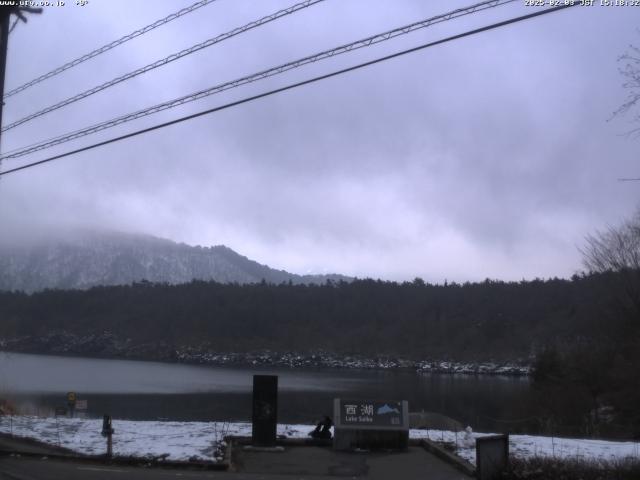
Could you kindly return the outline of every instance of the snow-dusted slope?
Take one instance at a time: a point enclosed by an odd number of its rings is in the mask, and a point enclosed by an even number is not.
[[[264,280],[271,283],[291,282],[296,283],[322,283],[329,279],[348,278],[335,275],[302,276],[271,268],[253,261],[224,246],[204,247],[179,244],[172,241],[145,235],[137,235],[114,232],[75,232],[39,240],[0,244],[0,290],[22,290],[31,292],[49,288],[82,289],[100,285],[121,285],[143,280],[173,284],[189,282],[194,279],[224,282],[252,283]]]

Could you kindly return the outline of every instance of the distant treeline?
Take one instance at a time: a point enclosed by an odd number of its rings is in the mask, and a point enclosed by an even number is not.
[[[9,338],[24,335],[43,335],[63,330],[77,335],[108,331],[135,343],[158,342],[179,345],[209,344],[220,351],[240,352],[261,349],[298,351],[321,349],[343,354],[394,355],[410,358],[449,358],[460,361],[493,359],[502,360],[523,359],[549,344],[559,346],[579,338],[597,339],[603,327],[602,317],[610,296],[600,275],[574,275],[571,280],[557,279],[510,282],[488,280],[478,283],[431,285],[419,279],[403,283],[368,280],[348,282],[328,282],[324,285],[258,284],[241,285],[199,281],[178,285],[156,284],[145,282],[124,286],[97,287],[89,290],[48,290],[36,293],[0,292],[0,337]]]

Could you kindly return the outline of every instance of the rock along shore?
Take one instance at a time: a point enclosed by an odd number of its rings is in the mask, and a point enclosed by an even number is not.
[[[208,344],[195,345],[172,345],[165,343],[135,343],[128,339],[121,339],[109,332],[99,334],[79,335],[66,332],[57,332],[42,336],[26,336],[4,339],[0,339],[0,350],[22,353],[79,356],[101,358],[157,361],[218,366],[252,366],[302,368],[321,368],[399,370],[414,371],[418,373],[439,373],[454,374],[526,376],[530,374],[530,361],[518,360],[506,362],[489,361],[465,362],[437,359],[408,359],[390,355],[382,355],[375,357],[339,354],[322,350],[310,352],[281,352],[266,350],[251,352],[218,352]]]

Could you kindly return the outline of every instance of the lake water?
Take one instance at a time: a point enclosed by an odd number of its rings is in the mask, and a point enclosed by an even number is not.
[[[281,368],[213,367],[138,361],[112,360],[21,354],[0,352],[0,398],[6,397],[18,403],[45,410],[66,405],[66,392],[75,391],[79,398],[88,400],[88,414],[95,417],[109,412],[114,418],[187,420],[250,421],[252,374],[275,374],[279,376],[279,422],[311,423],[323,414],[331,415],[332,399],[336,397],[408,400],[411,412],[423,410],[442,413],[479,429],[502,430],[506,419],[526,416],[530,387],[528,379],[490,376],[475,376],[436,374],[423,374],[401,371],[340,370],[333,369],[307,370]]]

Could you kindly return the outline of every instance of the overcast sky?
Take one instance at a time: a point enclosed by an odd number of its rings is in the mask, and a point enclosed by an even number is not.
[[[11,175],[0,179],[0,228],[6,232],[46,231],[55,226],[94,227],[146,233],[194,245],[224,244],[257,261],[296,273],[335,272],[362,277],[404,280],[419,276],[432,282],[569,276],[582,268],[578,248],[588,233],[620,222],[638,207],[640,183],[615,181],[620,177],[640,177],[639,141],[621,135],[634,126],[626,116],[607,121],[626,97],[617,60],[633,43],[640,44],[640,7],[576,7],[435,47],[337,77]],[[2,150],[6,151],[108,119],[325,49],[471,4],[446,0],[328,0],[157,69],[2,134]],[[189,0],[90,0],[83,8],[68,0],[65,7],[50,7],[17,26],[10,36],[5,92],[76,57],[193,3]],[[4,125],[67,97],[294,3],[276,0],[219,0],[4,101]],[[2,165],[3,170],[100,140],[514,16],[534,12],[521,1],[459,19],[217,95]]]

